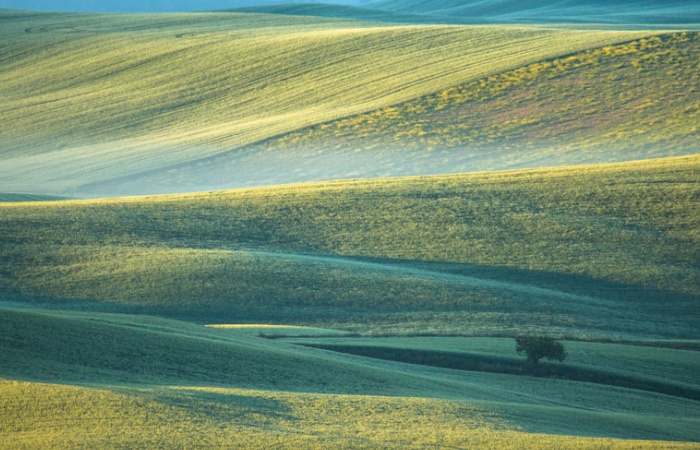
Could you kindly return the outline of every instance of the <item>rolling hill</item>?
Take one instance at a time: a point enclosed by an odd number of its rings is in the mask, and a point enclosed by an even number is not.
[[[82,186],[98,184],[200,160],[297,129],[388,106],[526,64],[588,48],[634,39],[652,32],[638,32],[500,27],[400,26],[322,18],[223,13],[213,14],[110,15],[25,13],[9,11],[0,15],[3,63],[0,72],[0,109],[4,122],[0,135],[0,191],[48,193],[68,195],[80,194]],[[157,188],[144,186],[139,193],[158,192]],[[284,161],[271,167],[284,168]]]
[[[612,23],[635,24],[676,24],[680,23],[693,24],[700,23],[700,6],[692,0],[624,0],[610,1],[592,0],[578,1],[568,0],[564,1],[556,0],[537,1],[499,0],[486,2],[475,0],[444,0],[440,1],[418,0],[383,0],[373,2],[369,6],[376,9],[418,14],[428,14],[437,16],[462,17],[498,23],[518,22],[543,23],[549,22],[562,23]]]
[[[700,98],[697,92],[699,67],[696,55],[700,45],[699,34],[679,32],[586,51],[565,57],[535,63],[378,110],[325,123],[283,135],[215,157],[86,188],[95,195],[115,190],[134,194],[144,185],[159,186],[166,192],[203,187],[216,190],[234,182],[243,187],[309,180],[437,174],[621,161],[697,153],[700,136]]]
[[[107,0],[98,1],[94,0],[63,0],[59,3],[45,0],[1,0],[0,8],[5,8],[29,10],[79,12],[176,12],[199,11],[218,10],[228,8],[286,3],[290,3],[290,0],[161,0],[137,1],[129,0],[125,1]],[[351,0],[331,0],[326,3],[357,3]]]
[[[96,447],[143,446],[166,448],[234,446],[242,448],[258,448],[274,444],[282,448],[319,446],[337,448],[359,445],[388,448],[419,448],[427,445],[469,447],[530,448],[692,448],[694,444],[668,441],[697,440],[698,402],[650,392],[555,379],[543,385],[541,380],[509,375],[464,372],[373,360],[295,346],[279,340],[272,341],[230,331],[199,327],[191,324],[144,317],[38,311],[31,309],[2,309],[0,313],[3,325],[0,373],[11,380],[0,380],[1,428],[4,448]],[[571,421],[560,421],[563,414]]]
[[[105,448],[315,448],[692,449],[700,444],[700,153],[700,64],[699,10],[693,1],[550,1],[394,0],[272,5],[265,1],[74,2],[61,3],[66,9],[144,10],[229,8],[218,12],[139,14],[57,13],[0,9],[0,445],[4,449]],[[514,336],[553,336],[567,349],[564,361],[531,363],[515,351]],[[21,8],[47,5],[27,1]]]
[[[432,331],[473,334],[497,334],[537,329],[564,336],[634,339],[644,337],[684,338],[697,337],[698,266],[698,156],[615,165],[436,177],[355,181],[185,195],[107,200],[2,204],[0,217],[2,269],[0,273],[3,289],[24,302],[103,311],[148,313],[208,323],[261,321],[347,328],[375,333]]]

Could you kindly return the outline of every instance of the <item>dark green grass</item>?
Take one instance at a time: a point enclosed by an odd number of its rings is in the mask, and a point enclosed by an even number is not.
[[[406,432],[414,433],[424,428],[441,429],[442,413],[430,405],[448,408],[455,403],[460,405],[461,417],[484,418],[482,426],[495,427],[487,439],[500,443],[498,433],[516,428],[520,434],[531,432],[626,438],[698,440],[694,425],[699,415],[697,401],[645,391],[557,379],[547,379],[501,374],[458,371],[363,358],[292,345],[282,340],[266,340],[233,330],[209,328],[158,318],[108,314],[55,312],[0,308],[3,331],[0,335],[0,383],[3,417],[1,429],[14,439],[31,429],[35,434],[28,442],[68,441],[54,427],[90,424],[95,434],[74,430],[74,439],[107,439],[114,430],[103,414],[91,411],[112,411],[112,423],[130,423],[129,417],[136,415],[161,437],[170,426],[197,433],[213,419],[219,437],[223,420],[235,428],[224,431],[228,435],[281,431],[280,445],[290,442],[284,425],[328,439],[347,441],[343,418],[392,413],[392,421],[382,422],[382,434],[394,432],[405,419],[413,422]],[[518,416],[521,409],[535,408],[528,420]],[[559,424],[562,414],[578,419],[572,424]],[[571,437],[563,437],[565,446],[575,447]],[[541,447],[522,441],[518,447]],[[138,434],[132,434],[130,447],[138,440]],[[403,408],[416,401],[417,410]],[[431,423],[417,425],[422,416]],[[505,423],[500,417],[515,417]],[[321,423],[316,415],[328,417]],[[194,422],[184,426],[189,416]]]
[[[30,309],[18,310],[0,308],[0,320],[2,324],[0,362],[0,377],[35,382],[47,382],[83,385],[151,386],[158,385],[223,386],[242,388],[293,391],[348,393],[364,394],[397,393],[411,385],[410,378],[392,384],[390,376],[382,371],[355,364],[345,358],[328,358],[313,352],[301,351],[283,343],[270,345],[270,341],[248,336],[186,323],[132,315],[50,312]]]
[[[324,349],[342,353],[393,361],[468,371],[474,371],[562,379],[617,386],[633,389],[645,390],[700,401],[700,388],[670,381],[661,381],[625,375],[601,368],[582,367],[544,362],[534,366],[525,361],[501,356],[453,352],[447,351],[384,347],[378,346],[319,344],[303,344],[313,348]]]

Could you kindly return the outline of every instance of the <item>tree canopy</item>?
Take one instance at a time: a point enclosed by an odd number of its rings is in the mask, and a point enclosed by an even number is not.
[[[543,358],[550,360],[555,360],[561,362],[566,358],[567,352],[562,343],[550,337],[540,336],[529,336],[521,335],[516,338],[516,350],[519,354],[524,352],[529,363],[536,364]]]

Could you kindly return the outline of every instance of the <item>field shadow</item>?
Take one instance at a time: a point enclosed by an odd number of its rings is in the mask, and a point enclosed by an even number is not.
[[[459,353],[442,351],[407,349],[375,346],[319,344],[299,344],[308,347],[365,357],[434,367],[481,372],[575,381],[606,385],[653,392],[693,400],[700,401],[700,390],[674,384],[645,379],[592,368],[543,362],[534,365],[522,360],[469,353]]]

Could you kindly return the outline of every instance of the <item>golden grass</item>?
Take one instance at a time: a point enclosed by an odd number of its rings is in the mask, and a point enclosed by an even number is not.
[[[1,178],[3,191],[29,188],[53,191],[202,158],[307,126],[387,106],[514,67],[563,54],[652,34],[648,32],[584,31],[531,28],[432,26],[381,26],[319,19],[229,14],[122,15],[17,14],[4,12],[0,17],[4,58],[0,76],[0,113],[3,117]]]
[[[311,449],[380,448],[416,448],[437,447],[527,449],[563,448],[580,449],[695,449],[694,443],[610,439],[548,435],[518,431],[506,426],[489,408],[457,402],[410,398],[297,394],[230,389],[179,387],[121,392],[59,385],[2,381],[0,385],[0,405],[3,448],[169,448],[307,448]]]

